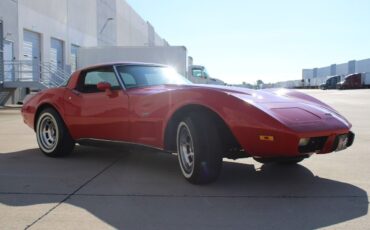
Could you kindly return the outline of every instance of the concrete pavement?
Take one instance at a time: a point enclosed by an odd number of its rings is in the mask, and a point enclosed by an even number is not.
[[[78,146],[70,157],[58,159],[45,157],[39,152],[33,131],[23,124],[18,110],[0,110],[0,227],[6,229],[108,229],[112,228],[129,229],[303,229],[325,228],[346,229],[369,229],[370,224],[368,196],[370,189],[370,151],[368,145],[370,141],[370,90],[327,91],[309,90],[308,93],[328,103],[353,122],[356,139],[353,147],[344,151],[325,155],[316,155],[295,166],[262,165],[250,159],[242,159],[235,161],[225,161],[221,177],[216,183],[205,186],[197,186],[187,183],[182,177],[175,156],[145,149],[133,148],[121,150],[104,149]]]

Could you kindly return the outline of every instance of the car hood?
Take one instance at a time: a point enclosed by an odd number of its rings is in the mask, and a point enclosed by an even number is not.
[[[297,99],[305,101],[310,100],[310,102],[316,103],[327,107],[331,107],[316,99],[305,94],[299,92],[295,90],[281,89],[268,89],[258,90],[239,87],[222,86],[214,85],[203,85],[195,84],[188,86],[194,88],[199,88],[218,91],[237,97],[252,104],[257,103],[276,103],[274,104],[281,103],[290,103],[297,102]]]
[[[275,89],[257,90],[244,88],[223,86],[205,85],[195,85],[191,87],[198,87],[206,89],[219,91],[232,96],[249,104],[263,111],[275,119],[289,127],[294,127],[295,131],[299,127],[316,125],[319,129],[320,126],[327,128],[327,124],[332,124],[333,127],[347,129],[351,127],[351,125],[346,119],[330,106],[313,97],[296,90],[282,89]]]

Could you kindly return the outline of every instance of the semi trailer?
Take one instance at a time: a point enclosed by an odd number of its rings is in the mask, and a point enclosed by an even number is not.
[[[370,88],[370,74],[369,72],[367,73],[358,73],[347,75],[343,81],[338,83],[337,84],[337,89],[355,89],[366,88]]]
[[[319,88],[324,90],[329,89],[336,89],[337,85],[337,83],[341,81],[341,76],[339,75],[335,75],[337,76],[332,76],[328,77],[328,79],[324,82],[326,83],[321,84],[319,87]]]

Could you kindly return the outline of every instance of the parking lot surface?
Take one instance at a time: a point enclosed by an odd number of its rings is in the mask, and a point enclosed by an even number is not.
[[[114,228],[127,229],[309,229],[323,228],[344,229],[370,229],[370,218],[368,214],[370,185],[370,90],[323,91],[317,90],[304,90],[306,92],[332,106],[351,121],[356,137],[354,145],[347,150],[325,155],[316,155],[295,166],[263,165],[249,159],[240,159],[235,161],[225,160],[222,175],[216,183],[204,186],[191,185],[183,179],[175,156],[160,152],[137,148],[107,149],[77,146],[73,154],[66,158],[47,158],[38,149],[34,132],[22,122],[19,109],[0,109],[0,229],[110,229]]]

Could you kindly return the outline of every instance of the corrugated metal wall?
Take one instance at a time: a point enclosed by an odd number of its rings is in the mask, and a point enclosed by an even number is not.
[[[4,73],[3,56],[3,36],[4,38],[3,33],[3,23],[0,19],[0,86],[4,79]]]
[[[356,72],[370,72],[370,59],[367,59],[363,60],[357,61],[355,69]]]
[[[117,25],[116,4],[116,0],[97,0],[97,32],[98,44],[99,46],[112,45],[116,45],[117,41]]]
[[[360,61],[353,60],[346,62],[348,63],[337,64],[333,64],[329,66],[325,67],[309,69],[303,69],[302,72],[302,77],[307,83],[309,78],[310,80],[311,86],[317,86],[325,81],[328,77],[328,76],[339,75],[345,76],[346,75],[354,73],[366,72],[370,72],[370,59],[366,59],[362,60],[358,60]]]

